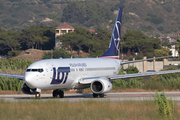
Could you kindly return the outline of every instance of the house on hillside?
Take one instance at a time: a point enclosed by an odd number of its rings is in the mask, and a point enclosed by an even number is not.
[[[61,44],[62,44],[59,39],[57,39],[58,36],[68,33],[74,32],[75,29],[73,29],[75,28],[66,23],[64,23],[62,24],[57,27],[56,26],[55,33],[55,48],[61,48]],[[90,34],[97,34],[96,31],[91,29],[91,30],[88,31],[92,33]]]
[[[57,48],[61,47],[61,43],[60,40],[56,39],[58,35],[59,36],[67,33],[74,32],[74,27],[73,27],[66,23],[64,23],[62,24],[57,27],[56,26],[55,33],[55,47]]]
[[[174,34],[173,34],[170,36],[171,40],[176,41],[178,37],[179,35],[180,37],[180,31],[178,32],[177,32]]]
[[[180,31],[178,32],[177,32],[173,34],[169,37],[158,37],[161,41],[171,43],[175,43],[178,37],[179,35],[180,37]]]
[[[171,41],[173,40],[169,37],[158,37],[162,42],[173,43],[175,41]]]

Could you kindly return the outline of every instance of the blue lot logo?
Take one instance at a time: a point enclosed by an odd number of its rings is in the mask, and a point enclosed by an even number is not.
[[[68,76],[69,71],[70,73],[70,67],[58,67],[57,72],[55,66],[53,69],[53,77],[51,83],[52,84],[62,84],[60,83],[65,84],[66,83]],[[56,75],[57,76],[57,80],[56,77]],[[57,75],[55,74],[57,73]]]

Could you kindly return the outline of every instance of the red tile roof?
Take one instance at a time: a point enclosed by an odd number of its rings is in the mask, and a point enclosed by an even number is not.
[[[64,23],[62,24],[57,27],[55,27],[59,29],[64,28],[68,28],[73,29],[75,28],[66,23]]]
[[[180,33],[180,31],[179,31],[175,33]]]
[[[179,35],[172,35],[169,37],[177,37]]]
[[[95,33],[95,30],[88,30],[92,33]]]

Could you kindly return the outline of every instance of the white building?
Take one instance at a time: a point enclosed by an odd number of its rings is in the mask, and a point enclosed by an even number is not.
[[[175,49],[175,45],[171,45],[171,49],[170,50],[172,53],[171,57],[172,56],[174,57],[179,56],[179,54],[177,50]]]

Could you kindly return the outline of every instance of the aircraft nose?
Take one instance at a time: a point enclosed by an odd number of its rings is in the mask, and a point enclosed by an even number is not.
[[[32,74],[28,73],[26,73],[25,76],[25,81],[30,88],[34,88],[34,84],[33,86],[34,80],[34,76]]]

